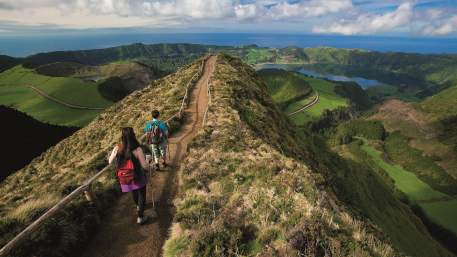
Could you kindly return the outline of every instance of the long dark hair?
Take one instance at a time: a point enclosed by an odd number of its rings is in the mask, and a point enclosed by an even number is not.
[[[121,129],[122,133],[121,137],[121,141],[118,146],[118,150],[117,157],[118,163],[121,163],[123,161],[132,159],[133,154],[132,153],[133,150],[137,149],[140,145],[137,139],[136,138],[134,131],[132,127],[125,127]]]

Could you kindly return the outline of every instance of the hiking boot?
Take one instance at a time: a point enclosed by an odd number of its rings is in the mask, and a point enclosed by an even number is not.
[[[144,217],[138,217],[137,220],[137,224],[141,225],[145,224],[148,219],[148,217],[146,216],[142,216]]]
[[[154,219],[158,218],[158,215],[155,209],[152,209],[151,212],[151,217]]]

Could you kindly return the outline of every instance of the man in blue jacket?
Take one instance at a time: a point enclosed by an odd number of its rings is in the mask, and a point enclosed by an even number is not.
[[[163,166],[166,167],[167,165],[166,160],[166,156],[168,141],[168,136],[169,134],[167,125],[164,122],[160,121],[160,114],[158,110],[155,110],[151,112],[152,117],[152,121],[146,124],[145,131],[147,134],[146,142],[150,145],[153,157],[155,164],[156,170],[160,170],[159,159],[162,158],[163,160]]]

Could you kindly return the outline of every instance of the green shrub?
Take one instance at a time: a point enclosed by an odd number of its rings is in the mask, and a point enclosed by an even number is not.
[[[338,127],[334,136],[334,141],[338,144],[346,144],[352,141],[352,138],[356,136],[362,137],[373,140],[384,140],[386,133],[384,127],[380,121],[362,120],[353,120],[342,124]]]
[[[164,246],[164,250],[163,255],[165,257],[173,257],[178,256],[181,252],[185,250],[189,243],[187,238],[184,236],[179,236],[179,237],[168,240],[166,242]]]

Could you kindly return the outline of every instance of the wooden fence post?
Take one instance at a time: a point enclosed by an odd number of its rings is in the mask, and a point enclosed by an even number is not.
[[[89,190],[84,191],[84,193],[86,200],[92,204],[95,204],[95,198],[89,188],[87,189]]]

